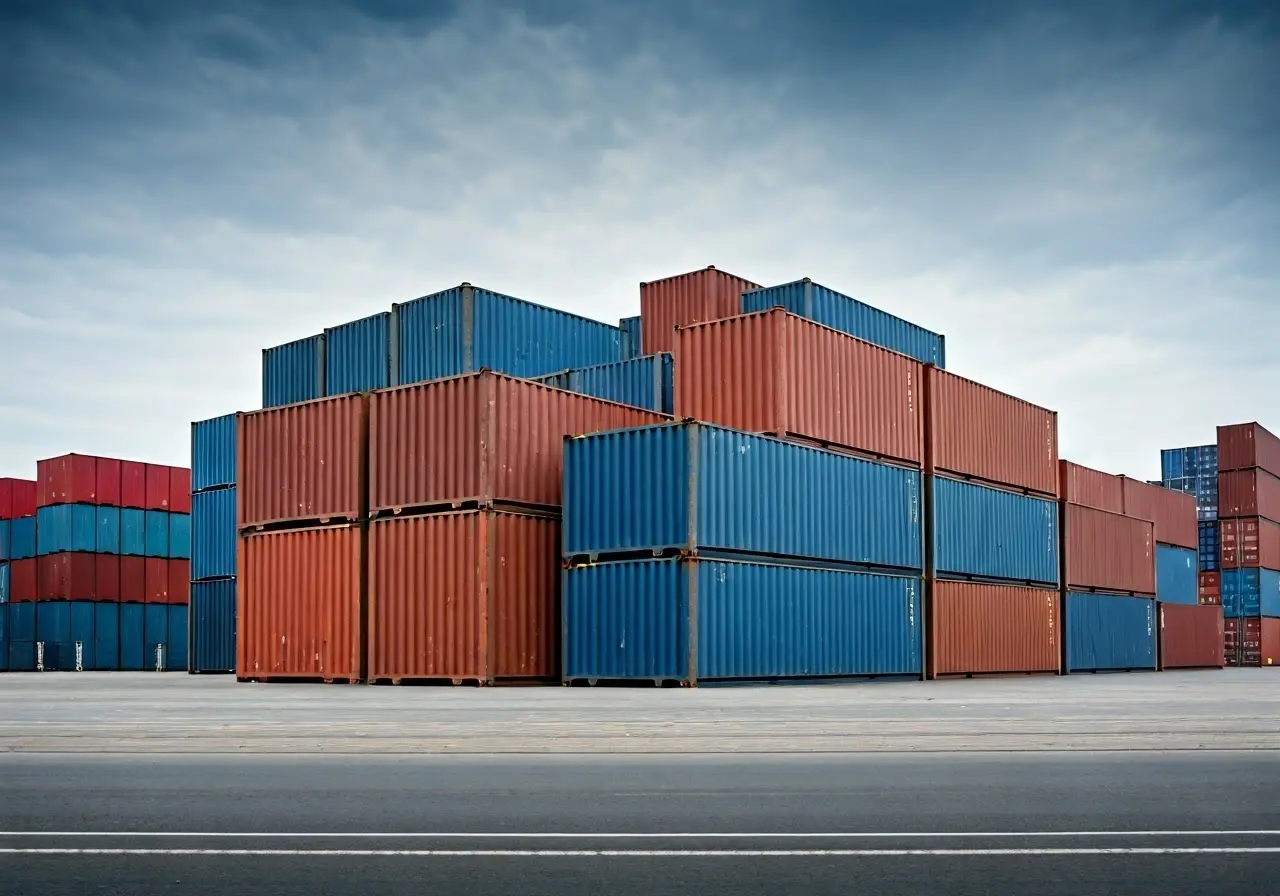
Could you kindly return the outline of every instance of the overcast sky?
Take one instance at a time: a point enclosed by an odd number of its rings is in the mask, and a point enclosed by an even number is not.
[[[852,2],[414,2],[395,0],[228,3],[52,3],[0,4],[0,475],[34,475],[35,458],[76,451],[186,464],[191,420],[260,406],[260,350],[465,280],[607,321],[638,312],[638,282],[711,264],[768,285],[807,276],[946,334],[949,368],[1059,411],[1063,456],[1146,479],[1158,475],[1159,448],[1213,441],[1215,424],[1257,419],[1280,431],[1280,18],[1269,3],[1124,2],[1055,4]]]

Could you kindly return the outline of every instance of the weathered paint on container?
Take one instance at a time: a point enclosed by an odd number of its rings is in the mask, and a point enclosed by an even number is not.
[[[150,604],[167,604],[169,600],[168,592],[170,583],[169,568],[169,561],[161,557],[146,557],[144,563],[144,581],[145,585],[144,602]]]
[[[741,312],[750,313],[782,307],[793,313],[861,339],[913,358],[922,363],[945,368],[945,338],[920,326],[805,278],[800,281],[743,292],[741,299]]]
[[[363,393],[241,414],[237,423],[238,525],[241,529],[290,522],[356,521],[365,516],[368,431],[368,397]],[[421,464],[424,458],[417,456],[410,463]]]
[[[10,580],[9,565],[7,562],[0,562],[0,605],[7,605],[9,602],[9,584]],[[0,610],[0,614],[7,614],[7,609]]]
[[[164,671],[168,666],[169,609],[167,605],[146,605],[144,609],[144,634],[143,655],[144,669],[151,671]]]
[[[10,540],[11,524],[9,520],[5,519],[0,519],[0,562],[7,562],[10,558]]]
[[[191,559],[192,576],[195,581],[235,576],[236,572],[237,527],[236,522],[236,490],[232,487],[198,493],[193,496],[191,523]]]
[[[164,671],[186,671],[189,664],[189,646],[188,642],[189,620],[189,606],[185,604],[171,604],[168,608],[168,620],[167,647],[164,665]]]
[[[1056,590],[1033,588],[1025,586],[962,581],[935,580],[928,583],[930,594],[928,621],[930,677],[1018,673],[1056,673],[1060,671],[1061,647],[1060,593]]]
[[[1159,604],[1160,647],[1159,656],[1161,669],[1193,668],[1221,668],[1224,664],[1224,621],[1221,608],[1214,606],[1191,606],[1163,603]]]
[[[96,523],[95,528],[95,552],[105,554],[121,554],[121,511],[119,507],[105,506],[95,508]]]
[[[673,393],[673,365],[669,353],[635,358],[631,360],[564,371],[535,379],[544,385],[650,410],[668,415],[672,413]]]
[[[121,503],[121,472],[122,462],[118,459],[98,457],[95,460],[95,479],[96,483],[94,503],[98,505],[117,506]]]
[[[171,468],[165,465],[155,464],[146,464],[146,499],[145,510],[168,510],[170,505],[171,491]]]
[[[1198,583],[1198,565],[1196,552],[1188,549],[1158,544],[1156,548],[1156,595],[1158,600],[1164,603],[1196,606],[1199,602]]]
[[[191,486],[193,492],[234,485],[236,481],[236,425],[237,417],[235,413],[192,423]]]
[[[129,461],[121,461],[121,505],[126,508],[141,509],[146,509],[146,473],[147,465],[141,462]]]
[[[120,598],[120,569],[121,557],[117,554],[100,554],[94,556],[95,580],[94,599],[98,601],[118,602]]]
[[[0,520],[11,520],[18,517],[34,516],[37,509],[37,481],[5,477],[0,479]]]
[[[923,460],[922,366],[914,360],[780,310],[776,310],[678,329],[674,351],[676,416],[707,421],[742,430],[801,439],[828,446],[919,466]]]
[[[1151,522],[1076,504],[1064,504],[1062,511],[1064,583],[1069,589],[1109,591],[1149,595],[1155,595],[1155,567],[1153,526]]]
[[[930,476],[927,481],[930,492],[933,573],[943,577],[956,577],[1057,585],[1060,576],[1058,502],[939,476]]]
[[[550,388],[528,381],[488,372],[372,393],[370,410],[369,510],[376,513],[414,508],[447,509],[463,507],[504,505],[557,509],[562,502],[563,438],[599,431],[664,422],[670,418],[652,412]]]
[[[96,570],[95,555],[91,553],[73,553],[69,552],[43,556],[37,560],[37,577],[38,597],[43,600],[91,600],[95,598],[96,584]]]
[[[15,518],[9,521],[10,525],[9,559],[15,561],[33,558],[37,555],[36,519],[34,515]]]
[[[1247,617],[1251,616],[1280,617],[1280,572],[1266,569],[1234,569],[1221,572],[1221,603],[1224,615],[1228,617]]]
[[[1062,459],[1059,463],[1059,495],[1066,502],[1119,514],[1124,512],[1123,484],[1120,477]]]
[[[673,351],[675,328],[732,317],[740,313],[742,294],[760,285],[709,266],[703,269],[640,284],[642,331],[642,354],[652,354]]]
[[[187,513],[170,513],[168,517],[169,529],[169,558],[190,560],[191,548],[191,516]]]
[[[57,457],[37,461],[37,507],[44,507],[57,504],[96,504],[97,490],[96,457],[77,454],[68,454]]]
[[[1154,670],[1157,665],[1156,602],[1149,598],[1103,594],[1068,592],[1064,598],[1065,637],[1065,669],[1066,673],[1096,671]]]
[[[1059,492],[1058,424],[1057,413],[932,366],[924,368],[926,471],[969,478],[1052,497]]]
[[[1125,477],[1121,477],[1125,515],[1154,522],[1153,535],[1156,542],[1195,550],[1199,545],[1199,534],[1196,502],[1193,496]]]
[[[146,668],[145,661],[145,639],[144,635],[145,617],[145,606],[140,603],[121,603],[119,608],[120,654],[120,669],[126,671],[140,671]]]
[[[668,550],[698,551],[818,559],[851,564],[922,569],[920,472],[753,434],[698,423],[684,422],[594,434],[564,443],[564,550],[567,556],[598,556]]]
[[[9,599],[11,603],[35,601],[38,597],[38,568],[37,561],[33,558],[13,560],[9,561]]]
[[[263,350],[262,363],[262,399],[264,409],[317,399],[325,395],[325,338],[323,333]]]
[[[398,371],[393,363],[393,350],[397,347],[393,323],[396,316],[389,312],[382,312],[371,316],[334,327],[325,329],[325,395],[333,396],[384,388],[395,384],[393,378]]]
[[[568,568],[564,573],[564,679],[569,680],[648,679],[691,683],[718,681],[763,681],[810,678],[921,675],[920,579],[827,569],[720,560],[671,558],[604,563]]]
[[[171,513],[189,514],[191,509],[190,499],[191,493],[191,469],[179,467],[170,467],[171,480],[170,485],[170,500],[169,509]]]
[[[1254,469],[1219,473],[1219,518],[1240,517],[1261,517],[1280,523],[1280,478],[1264,470]]]
[[[170,547],[169,538],[170,532],[169,519],[170,515],[167,511],[149,510],[145,512],[145,556],[155,558],[167,558],[170,554]]]
[[[125,555],[142,557],[146,555],[146,511],[132,508],[122,508],[120,514],[120,552]]]
[[[487,511],[470,511],[374,521],[369,532],[369,678],[374,679],[432,679],[449,681],[552,680],[558,676],[559,638],[559,521],[553,518]]]
[[[94,661],[96,669],[102,671],[112,671],[120,669],[120,610],[118,604],[94,603],[94,636]]]
[[[222,579],[213,581],[196,582],[191,585],[190,612],[190,650],[188,668],[192,673],[227,673],[235,671],[236,644],[236,579]]]
[[[1221,605],[1220,572],[1200,572],[1198,578],[1198,604],[1203,605]]]
[[[93,552],[96,547],[97,512],[93,506],[85,504],[58,504],[38,508],[36,520],[37,542],[37,555],[44,555],[68,551]]]
[[[1263,567],[1271,569],[1280,569],[1280,524],[1260,517],[1246,517],[1242,518],[1225,519],[1209,525],[1219,527],[1220,534],[1219,551],[1221,568],[1226,569],[1249,567]]]
[[[140,556],[121,556],[120,561],[120,602],[142,603],[146,601],[147,589],[146,576],[147,560]]]
[[[1257,422],[1217,426],[1217,472],[1242,470],[1258,467],[1276,476],[1280,476],[1280,439]]]
[[[190,562],[185,559],[173,558],[168,561],[168,575],[169,579],[168,592],[168,604],[189,605],[190,583]]]
[[[643,355],[642,346],[642,318],[637,316],[622,319],[619,324],[620,336],[620,351],[619,360],[629,360]]]
[[[237,621],[237,677],[243,679],[317,678],[327,680],[359,680],[364,678],[364,532],[360,526],[341,525],[321,528],[257,533],[242,537],[238,553]]]
[[[1198,521],[1198,547],[1199,563],[1201,571],[1216,571],[1220,568],[1221,542],[1220,537],[1219,520]]]

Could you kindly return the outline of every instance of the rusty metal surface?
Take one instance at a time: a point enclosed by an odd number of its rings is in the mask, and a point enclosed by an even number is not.
[[[1221,602],[1221,576],[1219,571],[1203,571],[1198,574],[1198,604],[1203,605],[1219,606]]]
[[[1259,468],[1219,473],[1219,518],[1260,516],[1280,523],[1280,478]]]
[[[1196,550],[1199,546],[1199,532],[1196,499],[1194,495],[1187,494],[1122,476],[1123,514],[1152,522],[1155,542]]]
[[[1280,570],[1280,524],[1260,517],[1231,518],[1218,521],[1220,536],[1220,568],[1226,569],[1259,567]]]
[[[1218,472],[1225,472],[1258,467],[1280,477],[1280,439],[1257,422],[1217,426]]]
[[[1060,593],[1056,590],[968,582],[930,581],[931,598],[928,624],[931,640],[929,652],[931,676],[1028,672],[1059,672],[1061,660]]]
[[[1123,487],[1120,476],[1114,475],[1065,460],[1059,460],[1059,496],[1069,503],[1090,507],[1115,513],[1124,513]]]
[[[1075,504],[1064,504],[1062,517],[1063,551],[1065,574],[1064,585],[1071,590],[1097,590],[1148,595],[1155,595],[1155,548],[1152,522]]]
[[[640,284],[643,355],[672,351],[675,327],[730,317],[740,314],[742,293],[760,287],[756,284],[731,274],[710,267],[701,270]]]
[[[1160,669],[1193,668],[1221,668],[1224,664],[1224,622],[1221,608],[1217,606],[1195,606],[1161,603],[1159,607]]]

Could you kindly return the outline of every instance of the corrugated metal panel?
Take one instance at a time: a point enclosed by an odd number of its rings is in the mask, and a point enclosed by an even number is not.
[[[14,518],[10,522],[10,534],[9,557],[12,561],[22,560],[35,557],[37,545],[36,530],[36,517],[32,516]]]
[[[370,509],[375,512],[427,506],[444,508],[472,505],[504,504],[556,508],[561,504],[563,438],[610,429],[664,422],[669,418],[643,410],[544,387],[528,381],[490,373],[479,374],[373,393],[370,414]]]
[[[565,443],[565,553],[601,555],[660,549],[706,550],[808,558],[920,570],[922,562],[919,472],[752,434],[694,423],[681,423],[596,434]]]
[[[146,559],[142,557],[124,556],[120,558],[120,602],[145,602],[147,596],[146,579]]]
[[[95,471],[96,485],[94,503],[100,505],[119,506],[121,499],[121,473],[122,461],[113,458],[97,457],[95,461]]]
[[[56,457],[37,461],[37,507],[44,507],[57,504],[94,504],[96,500],[97,483],[96,474],[96,457],[72,453]]]
[[[383,388],[393,385],[392,378],[393,315],[389,312],[383,312],[325,330],[325,394],[332,396]]]
[[[620,336],[620,355],[619,360],[629,360],[642,355],[642,317],[637,316],[622,319],[619,324]]]
[[[1065,596],[1065,672],[1156,669],[1156,602],[1148,598],[1070,592]]]
[[[117,507],[97,507],[95,511],[96,521],[94,550],[99,553],[121,554],[121,510]]]
[[[446,680],[555,679],[558,669],[559,520],[517,514],[475,511],[376,521],[370,528],[369,585],[369,677],[379,679],[442,679]]]
[[[6,477],[0,479],[0,520],[10,520],[17,517],[34,516],[37,508],[37,483],[33,480],[26,480]]]
[[[61,553],[39,557],[37,565],[37,594],[41,600],[63,600],[94,599],[96,588],[96,569],[95,556],[91,553]]]
[[[1055,501],[1017,494],[977,484],[935,476],[929,478],[932,491],[933,569],[938,575],[1012,580],[1020,582],[1056,585],[1059,579],[1058,537],[1058,507]]]
[[[1280,617],[1280,572],[1264,569],[1234,569],[1221,572],[1221,603],[1224,615],[1229,617],[1256,616]]]
[[[739,314],[742,294],[756,288],[760,285],[711,267],[640,284],[643,355],[673,351],[675,327],[728,318]]]
[[[223,579],[214,581],[196,582],[191,585],[191,633],[189,670],[193,672],[234,672],[236,653],[236,579]]]
[[[10,548],[10,535],[11,525],[10,521],[3,518],[0,522],[0,561],[8,561],[10,558],[9,552]]]
[[[37,555],[44,555],[68,551],[93,552],[96,547],[97,514],[95,507],[85,504],[62,504],[38,508],[36,520],[37,544]]]
[[[238,560],[237,616],[239,628],[237,643],[237,674],[239,678],[264,679],[295,677],[356,680],[364,678],[364,596],[363,589],[364,533],[359,526],[341,526],[256,534],[241,538]]]
[[[70,640],[70,602],[64,601],[39,602],[36,606],[36,640],[55,643]]]
[[[1220,564],[1221,546],[1219,521],[1198,522],[1198,554],[1200,571],[1218,571]]]
[[[121,466],[121,503],[123,507],[141,509],[146,509],[146,472],[147,466],[144,462],[122,461]]]
[[[1214,606],[1187,606],[1179,604],[1167,604],[1162,602],[1159,607],[1160,643],[1160,669],[1193,668],[1221,668],[1224,664],[1224,622],[1221,608]]]
[[[1260,469],[1219,473],[1219,516],[1224,518],[1260,516],[1270,520],[1280,522],[1280,478]]]
[[[9,608],[9,633],[11,641],[22,641],[33,642],[36,638],[36,604],[31,603],[11,604]]]
[[[913,358],[923,363],[945,368],[945,341],[943,336],[805,278],[791,283],[744,292],[741,301],[741,312],[750,313],[782,307],[793,313]]]
[[[1220,526],[1220,563],[1212,568],[1264,567],[1271,569],[1280,569],[1280,524],[1258,517],[1245,517],[1208,524],[1216,529]]]
[[[146,501],[145,508],[149,510],[169,510],[171,501],[171,468],[165,465],[155,464],[146,464]]]
[[[916,361],[779,310],[678,329],[675,350],[676,385],[675,416],[702,420],[742,430],[797,437],[823,444],[919,465],[923,455],[921,391],[922,366]]]
[[[1059,496],[1069,503],[1120,514],[1124,512],[1123,486],[1120,477],[1067,461],[1062,459],[1059,464]]]
[[[1198,563],[1195,551],[1166,545],[1156,545],[1156,596],[1163,603],[1198,606]]]
[[[1195,497],[1121,476],[1125,515],[1152,521],[1154,537],[1157,542],[1192,549],[1198,548],[1198,533]]]
[[[409,302],[393,306],[399,324],[399,383],[408,384],[438,379],[471,372],[472,306],[463,300],[463,288],[456,287]]]
[[[164,671],[186,671],[188,667],[189,655],[188,633],[189,623],[189,607],[185,604],[180,605],[172,604],[168,608],[168,629],[166,651],[164,662]]]
[[[144,608],[144,668],[150,671],[163,671],[168,665],[167,661],[169,649],[168,641],[169,629],[169,607],[164,605],[149,605]]]
[[[1201,572],[1198,577],[1198,604],[1203,605],[1221,605],[1220,575],[1218,572]]]
[[[1257,422],[1217,426],[1218,472],[1241,470],[1258,467],[1280,477],[1280,439]]]
[[[120,567],[121,557],[117,554],[96,554],[94,558],[94,567],[95,581],[94,596],[95,600],[102,601],[118,602],[120,598]]]
[[[165,558],[169,556],[169,515],[166,511],[148,510],[145,514],[145,532],[146,548],[145,553],[147,557],[158,557]]]
[[[189,560],[183,559],[169,559],[168,564],[169,585],[168,590],[168,603],[173,604],[179,604],[184,605],[189,604],[190,584],[191,577]]]
[[[1149,522],[1074,504],[1065,504],[1062,521],[1066,584],[1070,588],[1118,591],[1153,595],[1155,591],[1155,571],[1153,525]]]
[[[94,660],[96,669],[104,671],[113,671],[120,669],[120,610],[117,604],[95,603],[94,608]]]
[[[146,555],[146,511],[132,508],[123,508],[120,513],[121,547],[121,554],[140,557]]]
[[[238,524],[241,528],[291,521],[357,520],[363,517],[366,498],[367,424],[368,396],[361,394],[242,414],[238,423]]]
[[[184,513],[170,513],[169,518],[169,556],[176,559],[190,559],[191,547],[191,515]]]
[[[235,485],[236,479],[236,413],[193,423],[191,461],[192,489],[197,492],[213,488]]]
[[[6,561],[0,564],[0,604],[9,604],[9,586],[10,580],[9,565]],[[7,610],[0,610],[0,614],[7,614]]]
[[[144,581],[145,585],[144,602],[150,604],[167,604],[169,600],[168,592],[171,580],[169,574],[169,560],[159,557],[146,557],[144,563]]]
[[[10,586],[10,602],[32,601],[36,600],[38,596],[37,574],[38,570],[37,561],[33,558],[29,559],[11,560],[9,564]]]
[[[636,358],[631,360],[564,371],[538,380],[545,385],[666,414],[672,414],[673,394],[673,364],[669,353]]]
[[[120,669],[127,671],[142,671],[145,667],[145,640],[144,636],[145,608],[144,604],[121,604],[119,608],[120,643]]]
[[[1161,451],[1161,478],[1165,480],[1211,475],[1215,477],[1219,471],[1219,460],[1218,445],[1213,444],[1174,449],[1165,449]]]
[[[199,493],[193,496],[193,513],[191,517],[191,556],[193,581],[234,576],[236,571],[237,530],[236,525],[236,489],[228,488]]]
[[[325,395],[325,338],[323,333],[285,344],[263,350],[262,368],[263,380],[263,408],[269,408],[317,399]]]

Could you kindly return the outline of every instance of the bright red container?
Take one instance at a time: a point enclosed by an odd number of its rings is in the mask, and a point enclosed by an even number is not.
[[[1197,506],[1195,496],[1121,476],[1124,515],[1153,522],[1154,538],[1159,543],[1196,550],[1199,544]]]
[[[35,515],[37,504],[37,481],[11,478],[0,478],[0,521]]]
[[[761,286],[736,276],[711,267],[705,269],[640,284],[643,354],[670,352],[674,343],[676,327],[717,320],[738,315],[741,310],[741,294]]]
[[[96,588],[96,572],[95,555],[90,553],[68,552],[37,557],[37,595],[40,600],[94,600]]]
[[[919,466],[923,463],[922,365],[914,360],[779,309],[678,329],[674,352],[676,417],[696,419],[748,431],[765,433]]]
[[[95,600],[109,602],[117,602],[120,598],[120,556],[112,554],[94,554],[95,582]]]
[[[1219,520],[1220,542],[1220,567],[1226,569],[1261,567],[1271,569],[1280,569],[1280,524],[1260,517],[1246,517]]]
[[[1123,484],[1120,477],[1062,459],[1059,464],[1059,495],[1066,502],[1119,514],[1124,512]]]
[[[71,503],[95,504],[97,491],[96,457],[76,454],[70,454],[37,461],[37,503],[40,507]]]
[[[120,602],[141,603],[147,602],[147,558],[134,556],[120,556],[120,574],[119,597]]]
[[[1219,606],[1196,606],[1159,603],[1159,656],[1161,669],[1194,668],[1221,668],[1224,664],[1224,629],[1222,611]]]
[[[169,575],[169,561],[164,558],[144,557],[145,603],[168,603]]]
[[[1218,467],[1220,473],[1258,467],[1280,477],[1280,439],[1256,422],[1217,427]]]
[[[1221,581],[1219,572],[1213,571],[1211,572],[1199,572],[1198,577],[1198,604],[1203,605],[1217,606],[1221,604]]]
[[[1151,522],[1075,504],[1064,504],[1061,512],[1063,554],[1067,589],[1102,591],[1141,595],[1155,595],[1154,527]]]
[[[670,421],[663,415],[490,372],[475,374],[376,392],[371,395],[369,415],[369,509],[374,514],[412,509],[440,511],[464,507],[508,506],[526,508],[559,509],[563,488],[563,442],[566,437]]]
[[[159,510],[169,510],[170,500],[171,468],[165,465],[157,464],[146,464],[146,482],[145,505],[146,509]]]
[[[364,678],[364,531],[354,524],[258,533],[241,537],[238,554],[237,621],[237,675],[238,679],[285,679],[360,680]]]
[[[168,564],[167,603],[185,605],[189,603],[190,585],[190,561],[185,559],[169,559]]]
[[[1219,518],[1242,517],[1262,517],[1274,521],[1280,521],[1280,479],[1264,470],[1256,468],[1247,470],[1233,471],[1219,474]]]
[[[368,438],[368,402],[365,394],[354,394],[239,414],[237,425],[237,485],[238,523],[241,529],[283,523],[319,523],[360,520],[364,517],[367,497],[366,465]],[[430,455],[407,458],[407,463],[416,466],[430,462]]]
[[[560,522],[554,518],[488,511],[470,511],[374,521],[369,532],[369,677],[373,679],[495,682],[499,680],[551,680],[559,677],[560,609]]]
[[[127,461],[121,461],[121,506],[136,509],[146,509],[146,500],[147,478],[146,473],[147,465],[141,462]]]
[[[170,482],[169,511],[176,513],[191,513],[191,472],[190,468],[170,467]]]
[[[930,677],[1035,672],[1058,673],[1061,665],[1061,646],[1060,595],[1058,591],[1005,585],[935,580],[930,582],[928,665]]]
[[[121,502],[121,461],[113,458],[97,457],[95,461],[95,504],[107,506],[119,506]]]
[[[9,598],[11,602],[21,602],[34,601],[38,599],[38,571],[37,560],[32,558],[9,562],[10,581],[9,586]]]

